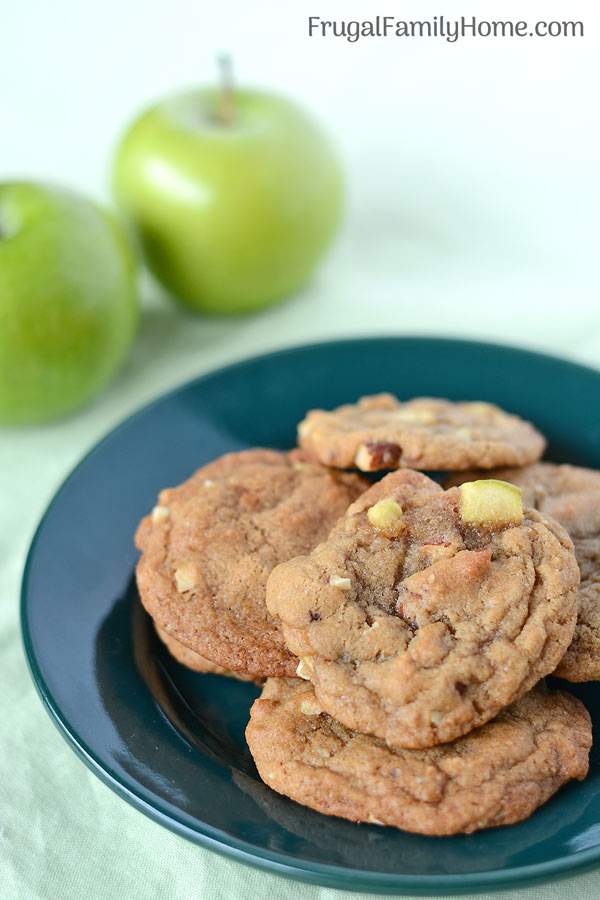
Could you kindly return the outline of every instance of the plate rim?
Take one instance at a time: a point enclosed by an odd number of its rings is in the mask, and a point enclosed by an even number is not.
[[[378,872],[313,861],[304,861],[280,852],[260,847],[198,821],[192,828],[178,815],[164,809],[160,803],[148,801],[134,781],[119,778],[79,736],[76,729],[62,714],[60,704],[49,688],[36,659],[29,629],[29,572],[45,522],[66,485],[84,464],[122,429],[187,388],[256,363],[328,346],[359,345],[364,342],[397,343],[423,343],[454,345],[456,349],[477,347],[510,352],[523,357],[534,357],[600,378],[600,371],[588,365],[546,352],[504,343],[431,335],[399,335],[369,335],[323,340],[291,345],[263,353],[249,355],[186,380],[160,394],[122,419],[88,449],[57,486],[37,525],[27,551],[21,582],[20,601],[21,639],[30,675],[44,707],[65,741],[90,770],[122,799],[154,821],[181,837],[236,861],[285,877],[337,889],[402,895],[409,894],[466,894],[481,890],[496,890],[565,877],[591,869],[600,863],[600,845],[547,861],[513,868],[456,874],[416,875]]]

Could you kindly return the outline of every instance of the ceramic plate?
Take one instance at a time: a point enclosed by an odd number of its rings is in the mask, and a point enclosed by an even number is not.
[[[328,407],[385,389],[402,396],[429,395],[492,401],[535,422],[549,438],[548,459],[600,467],[600,373],[552,357],[494,345],[442,339],[383,338],[342,341],[295,348],[245,361],[190,382],[143,409],[106,437],[79,465],[56,494],[33,539],[24,576],[22,596],[22,632],[33,677],[47,709],[69,743],[92,770],[126,800],[163,825],[194,842],[268,870],[318,884],[382,893],[437,894],[468,892],[554,878],[600,861],[600,753],[594,748],[588,780],[568,786],[527,821],[516,826],[451,838],[429,838],[322,816],[272,792],[260,782],[243,737],[249,708],[258,691],[253,686],[187,671],[167,656],[139,605],[133,575],[136,556],[131,537],[141,516],[153,506],[158,489],[184,480],[194,469],[224,452],[254,446],[285,448],[294,444],[296,424],[311,406]],[[573,689],[600,723],[600,690],[590,685]]]

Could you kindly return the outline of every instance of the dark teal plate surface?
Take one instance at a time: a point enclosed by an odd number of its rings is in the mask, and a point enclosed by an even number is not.
[[[55,723],[86,763],[118,793],[152,818],[195,842],[272,871],[324,885],[386,893],[459,893],[554,878],[600,861],[600,756],[595,748],[588,780],[568,786],[525,823],[465,837],[429,838],[323,817],[271,792],[259,780],[242,736],[256,690],[253,686],[186,671],[164,653],[137,602],[133,571],[136,555],[131,539],[139,518],[152,506],[159,488],[184,480],[195,468],[225,451],[258,445],[286,448],[294,443],[295,425],[310,406],[330,407],[368,393],[390,390],[402,396],[433,395],[493,401],[534,421],[550,438],[548,458],[600,467],[600,373],[550,357],[499,346],[440,339],[386,338],[346,341],[296,348],[246,361],[191,382],[142,410],[117,428],[88,455],[62,486],[41,522],[30,551],[23,582],[22,621],[25,645],[34,680]],[[575,689],[600,723],[599,688],[590,685]]]

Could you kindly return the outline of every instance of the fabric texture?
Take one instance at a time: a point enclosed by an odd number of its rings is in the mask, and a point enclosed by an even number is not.
[[[326,900],[357,895],[292,882],[231,861],[176,837],[126,804],[99,781],[72,752],[49,719],[35,691],[26,666],[19,633],[18,601],[23,562],[32,533],[51,495],[82,454],[122,418],[147,401],[185,379],[226,362],[279,345],[336,335],[341,319],[334,302],[321,318],[317,314],[319,303],[315,293],[252,318],[229,320],[192,319],[158,300],[146,310],[132,359],[107,392],[86,410],[54,425],[0,432],[0,726],[0,892],[4,900],[70,900],[74,898],[149,898],[220,900],[275,897],[279,900]],[[492,895],[499,900],[517,895],[528,900],[557,900],[568,894],[574,900],[595,900],[600,894],[600,870],[563,881]],[[346,310],[344,333],[362,334],[367,327],[366,307],[360,311]],[[378,332],[398,332],[395,306],[380,306]],[[577,356],[593,364],[598,355],[600,340],[591,335],[577,346]],[[432,323],[424,312],[420,320],[412,316],[413,332],[443,332],[439,321]],[[470,324],[485,337],[485,318]],[[558,338],[549,348],[571,352]]]

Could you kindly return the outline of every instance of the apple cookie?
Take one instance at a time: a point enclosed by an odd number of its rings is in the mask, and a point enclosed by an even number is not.
[[[520,469],[503,469],[493,473],[497,477],[511,482],[521,488],[526,504],[555,519],[567,530],[574,544],[575,554],[581,573],[581,581],[578,593],[578,615],[574,638],[558,667],[555,674],[571,682],[600,681],[600,472],[575,466],[539,463]],[[460,484],[467,478],[477,478],[476,472],[451,478],[451,484]]]
[[[361,477],[333,472],[307,462],[299,452],[286,453],[259,449],[227,454],[201,469],[179,487],[163,490],[152,513],[142,520],[135,538],[141,553],[136,572],[141,601],[157,625],[182,644],[221,667],[257,678],[295,673],[296,661],[285,646],[278,624],[269,616],[265,604],[265,585],[272,567],[295,555],[304,554],[326,537],[332,525],[366,486]]]
[[[155,625],[155,630],[173,658],[182,665],[196,672],[203,674],[211,674],[234,678],[243,681],[253,681],[252,677],[241,673],[228,670],[216,664],[185,646],[176,640],[163,629]]]
[[[585,779],[592,740],[590,716],[581,702],[565,692],[550,692],[538,687],[501,712],[494,721],[449,744],[425,750],[393,750],[376,738],[350,730],[323,711],[310,684],[288,679],[268,679],[260,698],[253,703],[246,739],[262,780],[277,792],[322,813],[428,835],[450,835],[518,822],[528,817],[570,779]]]
[[[576,595],[579,573],[571,541],[562,527],[533,509],[523,508],[519,490],[500,481],[480,482],[478,488],[455,488],[445,491],[422,473],[400,469],[377,482],[352,505],[324,541],[309,554],[282,563],[271,572],[267,587],[267,608],[280,619],[288,648],[300,659],[296,674],[312,682],[321,708],[349,728],[374,735],[396,748],[423,748],[453,740],[489,720],[556,667],[572,639],[576,617]]]
[[[454,403],[444,399],[418,398],[402,403],[390,393],[361,398],[356,404],[344,405],[330,412],[319,410],[311,410],[298,427],[300,446],[321,463],[340,468],[356,467],[364,471],[403,468],[438,470],[462,470],[474,467],[519,466],[537,461],[544,451],[545,439],[531,424],[488,403],[478,402]]]

